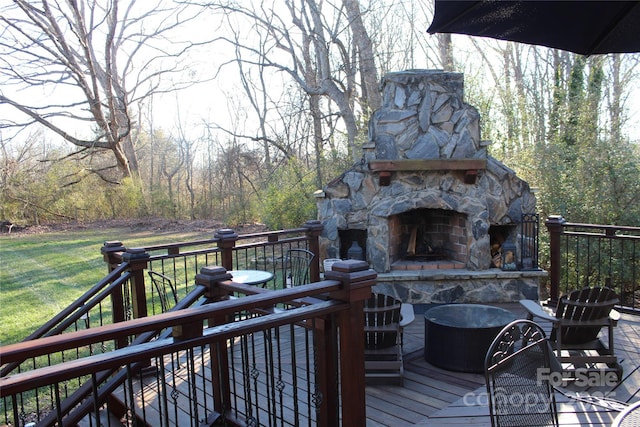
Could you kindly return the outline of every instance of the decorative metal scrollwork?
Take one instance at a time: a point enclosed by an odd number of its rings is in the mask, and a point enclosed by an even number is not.
[[[255,365],[251,368],[250,373],[250,377],[255,380],[256,379],[260,376],[260,373],[256,366]]]
[[[316,409],[320,408],[323,402],[323,395],[321,391],[319,391],[319,387],[316,386],[314,393],[312,395],[312,401]]]

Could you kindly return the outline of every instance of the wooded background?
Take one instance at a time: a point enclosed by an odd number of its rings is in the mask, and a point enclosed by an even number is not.
[[[482,138],[493,142],[489,152],[514,170],[537,190],[539,215],[561,214],[571,221],[640,226],[640,83],[638,54],[598,55],[587,57],[553,49],[465,36],[426,35],[433,13],[433,0],[339,0],[317,1],[295,0],[198,2],[91,0],[63,2],[17,0],[0,8],[0,219],[24,225],[55,221],[150,217],[221,220],[230,226],[260,221],[273,229],[296,226],[316,216],[313,192],[361,160],[360,145],[367,140],[368,117],[380,106],[380,80],[388,72],[419,68],[448,70],[465,73],[465,99],[481,113]]]

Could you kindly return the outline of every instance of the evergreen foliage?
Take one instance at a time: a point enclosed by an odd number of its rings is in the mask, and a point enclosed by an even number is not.
[[[547,132],[535,138],[532,143],[526,143],[524,137],[519,144],[508,139],[510,134],[501,132],[500,120],[492,110],[492,102],[486,103],[486,96],[479,94],[481,110],[483,138],[491,139],[494,143],[490,153],[512,168],[533,187],[537,188],[538,212],[543,220],[550,215],[561,215],[571,222],[626,225],[640,225],[640,182],[638,178],[640,170],[640,150],[639,145],[620,132],[618,119],[623,121],[622,117],[610,117],[614,114],[607,107],[615,90],[612,76],[605,74],[606,58],[585,58],[579,55],[565,55],[562,60],[557,60],[553,76],[548,116],[542,118],[548,123]],[[488,118],[490,123],[484,123]]]
[[[281,229],[298,227],[308,220],[316,217],[316,208],[313,193],[316,189],[313,172],[307,170],[295,161],[290,161],[287,165],[279,169],[271,182],[267,187],[263,200],[262,216],[264,224],[271,229]]]

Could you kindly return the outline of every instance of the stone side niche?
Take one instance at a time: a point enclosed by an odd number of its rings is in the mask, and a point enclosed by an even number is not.
[[[363,147],[363,164],[344,173],[316,194],[319,217],[325,228],[321,237],[322,259],[329,253],[344,254],[345,236],[359,230],[367,261],[378,274],[379,287],[409,302],[481,302],[509,301],[536,296],[540,272],[504,272],[492,267],[492,246],[510,238],[517,246],[522,215],[535,212],[536,200],[527,183],[516,176],[515,172],[487,154],[487,142],[481,140],[478,111],[463,101],[463,74],[429,70],[410,70],[386,75],[383,81],[383,106],[373,114],[369,127],[369,140]],[[445,259],[433,260],[427,256],[410,259],[406,252],[422,251],[424,245],[436,247]]]

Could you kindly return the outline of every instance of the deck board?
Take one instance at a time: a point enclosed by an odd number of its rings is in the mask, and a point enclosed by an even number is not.
[[[432,366],[418,356],[422,350],[411,347],[412,353],[405,356],[405,371],[408,378],[424,377],[427,396],[438,396],[438,399],[430,398],[429,407],[437,406],[437,402],[442,402],[442,406],[434,409],[427,417],[413,425],[420,426],[491,426],[486,398],[481,398],[486,392],[483,375],[445,371]],[[613,387],[591,387],[580,391],[610,398],[627,404],[640,400],[640,316],[623,314],[618,326],[614,329],[616,352],[624,371],[622,382]],[[599,406],[569,398],[559,393],[555,393],[558,404],[560,426],[610,426],[618,412]],[[410,329],[405,329],[405,343],[409,342],[409,347],[418,345],[418,341],[423,338],[424,316],[416,314],[416,320]],[[524,318],[525,314],[518,304],[495,304],[512,311],[519,317]],[[549,324],[542,325],[547,333],[551,330]],[[606,342],[606,331],[600,337]],[[367,426],[376,426],[367,421]],[[567,390],[572,391],[570,385]]]

